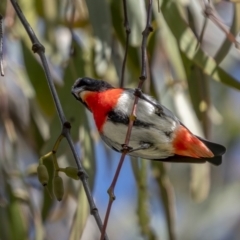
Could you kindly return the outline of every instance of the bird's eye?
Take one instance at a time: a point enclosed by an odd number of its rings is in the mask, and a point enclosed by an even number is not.
[[[92,84],[92,80],[88,78],[81,78],[77,80],[75,84],[75,87],[78,88],[82,87],[83,86],[91,86]]]

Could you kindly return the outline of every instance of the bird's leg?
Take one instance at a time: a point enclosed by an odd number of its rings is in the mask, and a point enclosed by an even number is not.
[[[125,144],[120,145],[122,146],[121,152],[127,151],[125,152],[130,152],[133,148]]]
[[[143,94],[141,89],[140,88],[136,88],[134,94],[135,96],[139,97],[139,98],[144,100],[149,103],[155,107],[155,114],[159,115],[157,116],[162,116],[163,112],[163,110],[162,106],[154,102],[149,99]]]

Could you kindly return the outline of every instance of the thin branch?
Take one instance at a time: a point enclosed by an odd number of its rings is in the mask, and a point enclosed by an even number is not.
[[[122,88],[124,85],[124,76],[126,63],[128,51],[129,43],[129,38],[131,31],[129,24],[127,13],[127,9],[126,0],[123,0],[123,4],[124,18],[124,25],[126,33],[126,37],[125,52],[123,61],[122,65],[121,76],[120,87]]]
[[[216,14],[210,3],[210,0],[208,0],[206,3],[206,0],[202,0],[204,7],[204,15],[209,19],[223,31],[230,42],[234,43],[236,48],[238,49],[240,48],[240,44],[236,39],[235,37],[227,28],[222,22]]]
[[[140,79],[139,86],[137,87],[141,88],[143,83],[143,81],[147,79],[147,52],[146,48],[147,44],[147,40],[150,33],[151,31],[152,33],[153,29],[151,25],[152,13],[152,0],[149,0],[147,15],[147,21],[146,26],[143,32],[142,33],[143,37],[142,40],[142,44],[141,48],[142,52],[142,57],[141,64],[142,62],[141,69],[141,76],[138,78]]]
[[[0,15],[0,70],[1,76],[4,76],[4,72],[3,61],[3,18],[1,14]]]
[[[70,5],[70,1],[68,1],[66,2],[65,11],[65,20],[67,23],[69,30],[71,34],[71,43],[73,43],[74,36],[73,29],[74,20],[76,9],[76,4],[75,0],[71,0],[71,6],[72,4],[71,13],[69,21],[67,17],[67,12]],[[69,55],[72,56],[74,51],[73,44],[71,44],[70,49]]]
[[[208,20],[208,18],[205,18],[204,21],[200,36],[195,49],[196,50],[202,45],[204,33],[205,32]]]
[[[116,171],[112,182],[108,190],[109,198],[109,200],[106,213],[102,230],[101,237],[100,239],[103,240],[106,230],[111,209],[113,202],[115,199],[114,191],[120,171],[126,155],[129,151],[131,149],[128,145],[129,143],[133,125],[136,118],[137,107],[138,99],[139,99],[138,94],[135,94],[135,97],[132,110],[129,118],[129,122],[128,129],[126,135],[125,142],[123,145],[122,154]],[[141,91],[142,86],[144,82],[147,78],[147,49],[146,51],[147,45],[147,40],[149,33],[153,30],[151,25],[152,9],[152,0],[149,0],[148,6],[147,17],[147,21],[146,26],[142,34],[143,36],[141,49],[142,53],[142,59],[141,74],[139,78],[140,80],[138,85],[137,92]]]
[[[64,113],[59,99],[51,76],[46,57],[44,52],[45,52],[44,46],[40,43],[33,30],[26,19],[20,8],[18,4],[15,0],[10,0],[13,6],[29,37],[32,43],[32,48],[33,52],[38,54],[41,60],[46,77],[50,91],[52,95],[55,105],[62,127],[62,135],[66,138],[71,149],[78,169],[78,175],[82,183],[89,203],[90,209],[91,214],[93,215],[98,226],[101,232],[102,226],[102,222],[99,215],[98,210],[94,202],[87,179],[88,178],[80,161],[76,151],[74,147],[74,144],[70,134],[70,130],[71,126],[69,122],[67,122]],[[107,235],[106,238],[107,240]]]

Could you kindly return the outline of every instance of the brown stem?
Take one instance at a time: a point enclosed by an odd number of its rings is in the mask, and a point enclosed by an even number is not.
[[[123,61],[122,65],[121,76],[120,87],[122,88],[124,85],[124,76],[126,63],[128,51],[129,43],[129,36],[131,32],[131,30],[129,24],[127,13],[127,9],[126,0],[123,0],[123,4],[124,18],[124,25],[126,33],[126,37],[125,52]]]
[[[135,97],[131,113],[129,117],[129,122],[128,129],[126,135],[125,141],[123,145],[122,154],[119,162],[112,182],[108,190],[109,198],[109,200],[102,230],[100,240],[103,240],[105,235],[106,230],[113,202],[115,199],[114,191],[120,171],[126,155],[129,152],[130,148],[128,145],[129,143],[133,125],[136,118],[137,107],[138,99],[139,99],[137,95],[135,95]],[[147,53],[146,49],[147,45],[147,39],[149,34],[152,30],[151,24],[152,10],[152,0],[149,0],[148,6],[146,27],[142,34],[143,36],[141,49],[142,51],[142,58],[141,75],[139,78],[140,80],[137,88],[141,90],[143,83],[146,80],[147,76]]]
[[[3,61],[3,18],[1,14],[0,15],[0,72],[1,76],[4,76],[4,72]]]
[[[229,41],[235,44],[235,47],[239,49],[240,45],[240,44],[236,39],[235,37],[226,27],[214,12],[214,11],[211,5],[210,4],[210,0],[206,3],[207,2],[203,1],[204,8],[204,12],[205,16],[209,19],[222,30],[225,34]]]
[[[71,126],[69,122],[67,122],[59,99],[57,94],[49,68],[45,54],[45,50],[44,46],[40,43],[33,30],[26,19],[19,6],[16,0],[10,0],[18,16],[28,35],[32,43],[32,48],[33,52],[38,54],[41,60],[46,77],[50,91],[52,95],[55,105],[62,127],[62,135],[66,138],[71,149],[78,169],[78,175],[82,183],[89,203],[90,209],[91,214],[93,215],[98,226],[100,231],[102,230],[102,222],[98,212],[98,210],[94,202],[93,198],[87,179],[87,175],[85,172],[81,162],[79,161],[79,157],[74,147],[73,141],[70,134],[70,130]],[[107,240],[107,235],[106,238]]]
[[[141,52],[142,50],[141,67],[141,76],[138,78],[142,81],[146,80],[147,78],[147,52],[146,48],[147,44],[147,40],[150,33],[151,31],[152,33],[153,29],[151,25],[152,13],[152,0],[149,0],[147,15],[147,21],[146,26],[143,32],[142,33],[143,36],[142,41]]]

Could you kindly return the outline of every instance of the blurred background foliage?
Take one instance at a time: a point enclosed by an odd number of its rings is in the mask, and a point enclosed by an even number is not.
[[[110,239],[172,239],[196,240],[204,239],[219,240],[240,238],[240,212],[239,208],[240,190],[240,129],[239,92],[240,88],[239,51],[217,24],[205,18],[203,0],[164,0],[154,1],[152,25],[154,29],[148,40],[149,76],[144,85],[144,91],[152,95],[177,114],[181,121],[195,133],[226,146],[227,150],[221,166],[215,167],[209,165],[171,164],[126,158],[116,189],[117,199],[114,203],[107,231]],[[9,0],[1,0],[0,7],[4,26],[3,45],[5,77],[0,77],[0,218],[0,239],[59,239],[99,239],[99,232],[93,219],[89,214],[88,203],[81,183],[61,175],[64,179],[65,190],[64,199],[60,203],[50,197],[37,180],[36,171],[39,157],[51,150],[61,130],[58,118],[39,58],[32,53],[29,39],[14,11]],[[104,217],[108,198],[106,191],[112,179],[120,155],[105,147],[98,135],[91,116],[70,94],[71,86],[78,77],[87,76],[106,80],[115,86],[119,85],[126,38],[124,24],[122,1],[92,0],[18,0],[23,12],[42,43],[45,47],[50,69],[65,113],[72,126],[71,132],[88,175],[91,188],[102,218]],[[140,73],[141,42],[146,20],[146,3],[142,0],[127,0],[127,8],[131,32],[125,78],[125,87],[136,87]],[[223,25],[236,37],[240,29],[240,6],[237,2],[214,0],[211,6]],[[67,144],[63,141],[57,154],[60,167],[75,166],[72,154]],[[51,159],[46,159],[44,163],[51,174],[53,168]],[[206,25],[200,47],[198,43],[205,20]],[[49,191],[53,190],[49,181]]]

